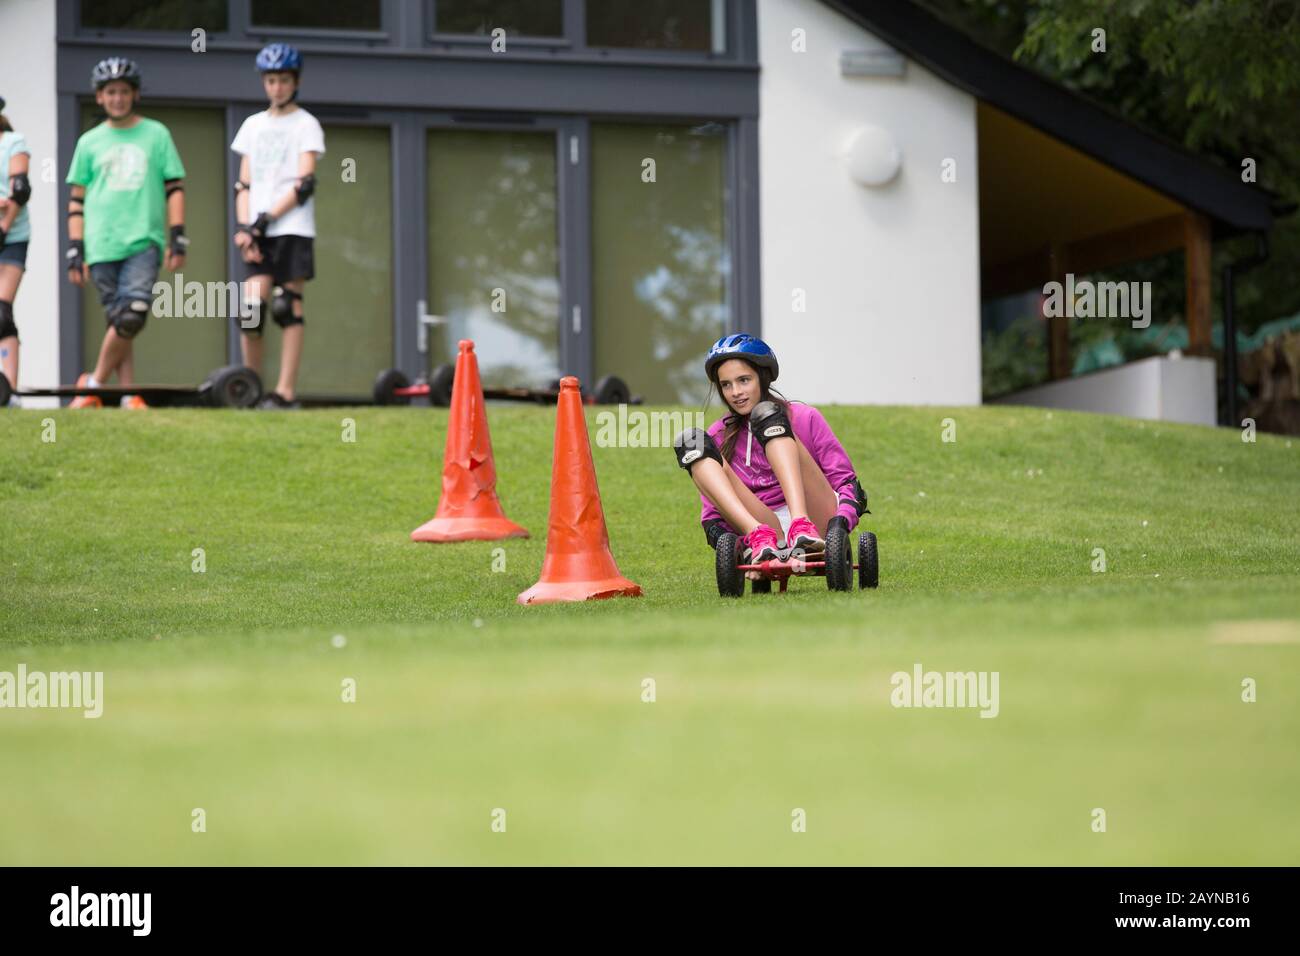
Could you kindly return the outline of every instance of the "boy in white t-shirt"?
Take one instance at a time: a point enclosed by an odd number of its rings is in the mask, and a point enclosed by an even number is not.
[[[267,312],[283,331],[279,380],[258,407],[271,409],[297,408],[296,385],[304,335],[302,295],[305,281],[314,277],[314,172],[317,158],[325,152],[323,131],[316,118],[296,104],[302,55],[289,44],[272,43],[259,52],[256,60],[270,104],[267,110],[245,119],[230,148],[242,156],[236,195],[237,228],[234,239],[243,260],[245,301],[251,304],[252,317],[240,318],[242,356],[246,365],[260,373]]]

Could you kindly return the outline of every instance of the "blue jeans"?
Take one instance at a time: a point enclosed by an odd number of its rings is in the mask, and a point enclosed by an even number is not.
[[[160,252],[157,246],[151,245],[145,249],[122,260],[96,263],[89,267],[91,276],[98,292],[106,315],[111,316],[119,309],[125,309],[131,301],[142,301],[152,305],[154,296],[153,287],[157,279],[160,263]]]

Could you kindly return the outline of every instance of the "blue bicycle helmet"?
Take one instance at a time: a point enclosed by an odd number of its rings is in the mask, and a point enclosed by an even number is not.
[[[743,359],[758,368],[767,370],[770,374],[770,381],[775,381],[779,373],[779,365],[775,353],[765,342],[754,336],[744,333],[737,333],[722,337],[710,348],[705,361],[706,374],[711,381],[716,381],[716,371],[719,365],[732,358]]]
[[[256,60],[256,69],[261,72],[273,72],[290,71],[296,73],[300,72],[302,68],[302,57],[298,50],[290,44],[278,42],[273,42],[264,47],[258,54]]]

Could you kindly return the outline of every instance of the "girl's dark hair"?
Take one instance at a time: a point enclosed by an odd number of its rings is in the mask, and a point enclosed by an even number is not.
[[[12,132],[13,128],[7,118],[2,114],[0,114],[0,132]]]
[[[748,416],[736,414],[732,411],[723,394],[720,384],[715,377],[714,385],[723,406],[729,412],[724,420],[724,431],[721,451],[724,461],[730,461],[738,439],[743,431],[748,428]],[[758,368],[741,357],[736,359],[742,361],[758,374],[760,387],[759,401],[772,401],[778,404],[788,416],[790,412],[790,401],[771,386],[771,373],[766,369]]]

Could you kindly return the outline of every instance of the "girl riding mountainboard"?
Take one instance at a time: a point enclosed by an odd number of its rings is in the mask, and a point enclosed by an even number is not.
[[[230,147],[241,156],[239,178],[235,185],[238,226],[234,238],[242,260],[245,299],[252,311],[252,320],[240,317],[241,347],[245,365],[261,373],[266,312],[283,331],[277,387],[265,396],[259,409],[297,409],[296,389],[304,335],[303,284],[314,277],[314,199],[316,161],[326,151],[321,124],[296,102],[303,62],[300,52],[290,44],[270,43],[257,54],[256,63],[269,101],[267,109],[246,118]]]
[[[161,262],[172,273],[182,270],[189,242],[185,235],[183,181],[185,170],[166,125],[138,114],[142,73],[132,60],[111,56],[99,62],[91,72],[96,101],[108,118],[82,135],[77,142],[66,181],[71,187],[67,223],[69,243],[66,259],[69,280],[79,287],[92,280],[104,309],[108,325],[93,373],[81,375],[77,385],[96,387],[106,384],[115,372],[122,386],[134,385],[133,340],[144,327],[153,305],[153,290]],[[101,408],[102,399],[88,394],[72,401],[70,408]],[[127,395],[121,399],[122,407],[136,409],[147,407],[139,395]]]
[[[810,405],[789,401],[771,387],[780,372],[776,355],[764,341],[747,334],[731,334],[717,341],[706,355],[705,372],[729,412],[706,430],[686,429],[673,444],[679,465],[687,470],[701,494],[701,523],[711,547],[727,531],[740,535],[748,563],[757,563],[777,557],[779,531],[786,539],[786,546],[809,554],[824,551],[825,535],[833,523],[840,523],[847,534],[866,510],[866,496],[845,450],[820,412]],[[758,578],[758,571],[748,571],[746,577]]]

